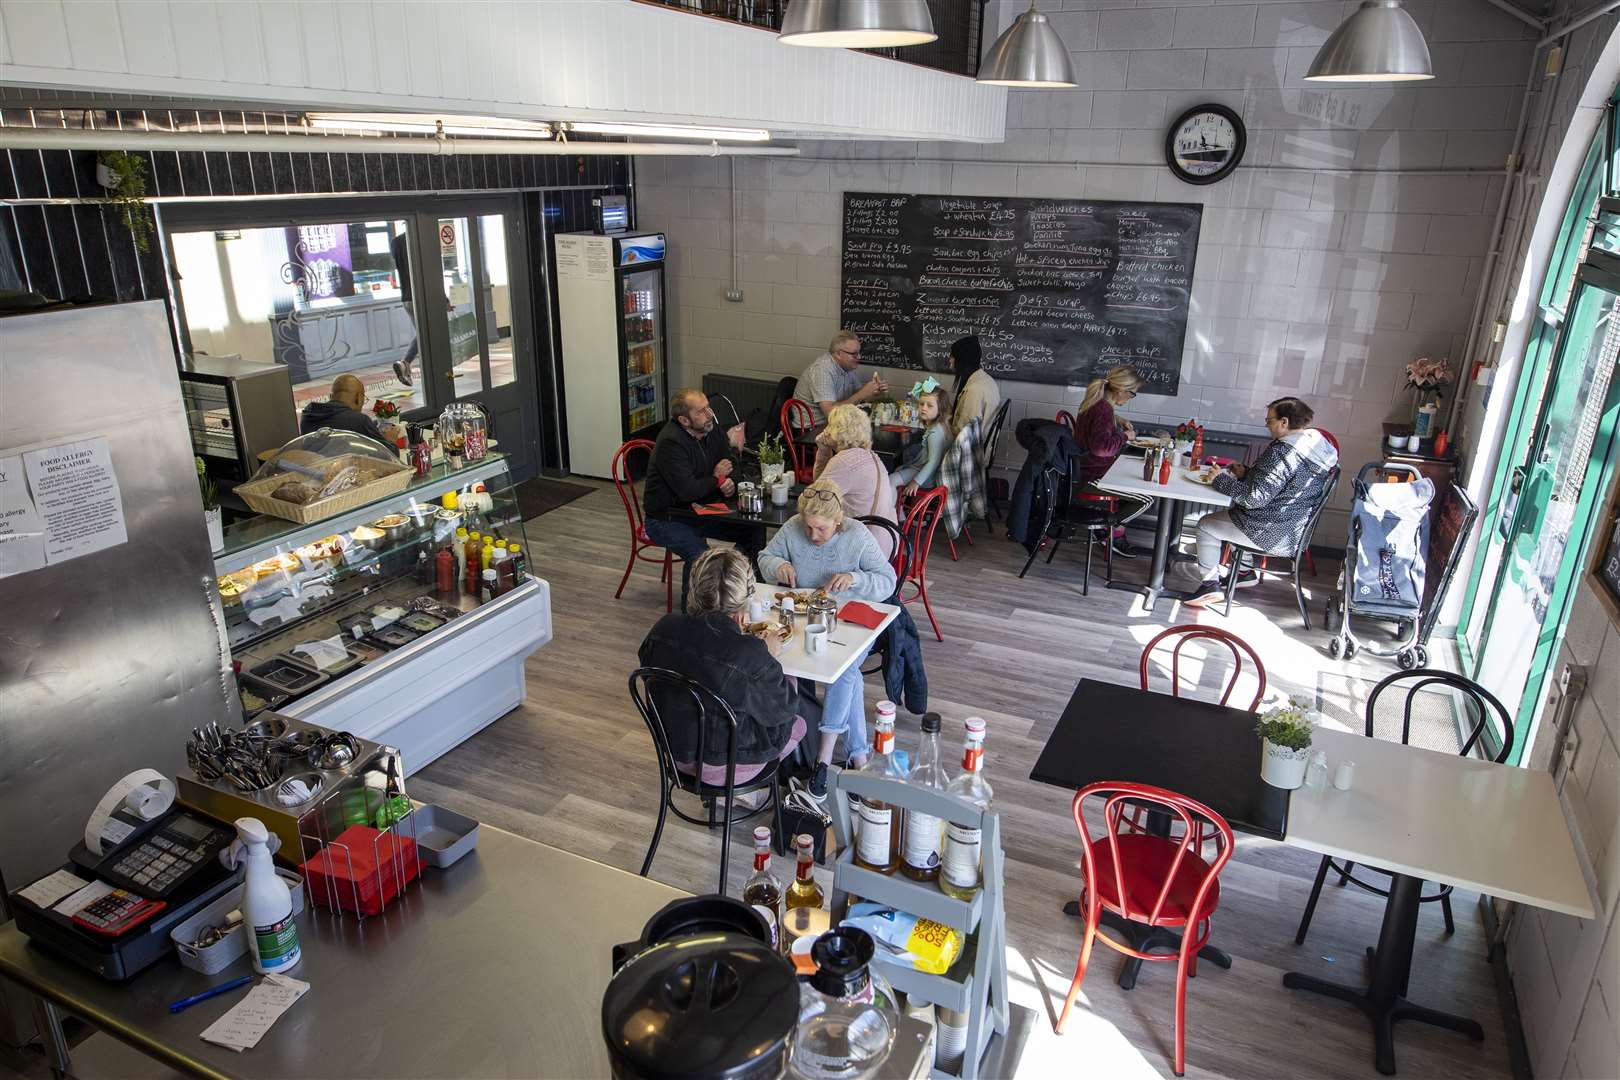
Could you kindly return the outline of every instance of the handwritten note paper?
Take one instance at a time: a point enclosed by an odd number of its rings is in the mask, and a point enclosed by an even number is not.
[[[65,897],[85,887],[89,883],[65,869],[59,870],[19,891],[18,895],[38,907],[44,909],[49,908]]]
[[[45,565],[45,547],[44,526],[28,490],[22,456],[0,457],[0,577],[41,568]]]
[[[106,437],[94,437],[23,454],[28,485],[44,525],[46,562],[51,565],[125,543],[127,534],[120,490]]]
[[[201,1033],[203,1039],[238,1052],[255,1046],[270,1028],[309,988],[311,984],[278,974],[268,974],[236,1005]]]

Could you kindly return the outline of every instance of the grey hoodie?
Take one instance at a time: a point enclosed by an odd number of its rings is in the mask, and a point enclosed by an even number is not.
[[[1241,480],[1224,471],[1216,475],[1212,487],[1232,499],[1230,518],[1260,551],[1275,555],[1291,555],[1305,538],[1311,512],[1322,499],[1338,461],[1338,453],[1317,429],[1307,428],[1273,440]]]
[[[327,401],[323,402],[311,402],[305,406],[300,418],[300,434],[306,434],[323,427],[349,431],[370,437],[388,445],[372,418],[339,402]]]

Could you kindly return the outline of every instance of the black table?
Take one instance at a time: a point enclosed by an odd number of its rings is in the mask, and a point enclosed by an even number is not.
[[[1260,741],[1254,730],[1253,712],[1089,679],[1080,681],[1029,776],[1036,781],[1075,790],[1100,781],[1127,781],[1162,787],[1200,801],[1222,816],[1235,830],[1282,840],[1286,829],[1289,792],[1267,785],[1259,776]],[[1146,928],[1103,912],[1103,920],[1140,951],[1179,949],[1180,935],[1163,927]],[[1118,983],[1124,989],[1133,988],[1142,961],[1128,957]],[[1230,956],[1207,945],[1198,954],[1222,967],[1230,967]],[[1077,901],[1064,907],[1066,914],[1080,915]]]

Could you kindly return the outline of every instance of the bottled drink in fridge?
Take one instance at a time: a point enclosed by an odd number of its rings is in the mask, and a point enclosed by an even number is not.
[[[813,876],[814,852],[813,839],[807,834],[799,834],[796,838],[797,871],[795,881],[789,886],[785,900],[785,909],[790,910],[803,907],[820,908],[825,906],[826,898],[822,889]]]
[[[968,901],[982,885],[982,829],[949,822],[946,826],[939,884],[941,891],[957,899]],[[983,766],[986,726],[983,718],[973,717],[965,722],[966,732],[964,745],[963,772],[947,787],[948,794],[971,802],[982,810],[988,808],[992,795],[991,787],[984,779]]]
[[[771,832],[768,826],[759,826],[754,829],[755,854],[754,859],[754,872],[744,884],[742,896],[743,900],[760,911],[770,925],[772,946],[781,948],[781,924],[784,896],[783,882],[770,870],[771,848]]]
[[[918,881],[932,881],[938,879],[942,844],[943,818],[908,809],[905,816],[900,870],[905,876]],[[941,727],[941,717],[936,713],[926,713],[922,720],[917,762],[908,775],[908,784],[945,794],[947,786],[946,774],[940,758],[939,734]]]
[[[881,873],[892,874],[899,865],[902,811],[886,802],[868,797],[861,797],[857,809],[860,823],[856,834],[854,859],[858,865]],[[895,756],[894,706],[890,702],[879,703],[875,727],[875,738],[872,756],[863,770],[863,774],[897,780],[906,779]]]

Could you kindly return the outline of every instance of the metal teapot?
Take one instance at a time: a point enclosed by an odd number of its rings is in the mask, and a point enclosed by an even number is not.
[[[751,482],[739,482],[736,486],[736,498],[739,512],[746,514],[757,514],[763,512],[765,500],[764,492],[759,486]]]
[[[807,627],[823,626],[829,635],[835,630],[838,624],[837,611],[839,603],[830,596],[820,595],[811,598],[807,603]]]

